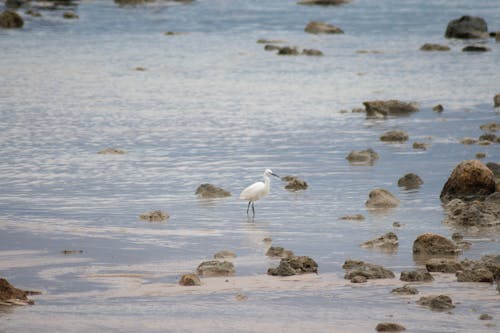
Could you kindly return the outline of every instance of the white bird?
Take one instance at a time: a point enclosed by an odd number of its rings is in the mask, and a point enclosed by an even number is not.
[[[240,195],[240,199],[248,200],[247,215],[249,211],[250,205],[252,206],[253,218],[255,215],[254,202],[262,198],[268,194],[270,190],[270,181],[269,176],[274,176],[279,178],[279,176],[273,173],[271,169],[266,169],[263,176],[265,182],[257,182],[249,186],[242,191]]]

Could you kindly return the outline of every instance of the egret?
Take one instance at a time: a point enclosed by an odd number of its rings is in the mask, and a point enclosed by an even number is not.
[[[269,176],[274,176],[279,178],[279,176],[274,173],[270,169],[266,169],[263,176],[265,182],[256,182],[243,190],[240,195],[240,199],[248,200],[247,215],[249,211],[250,205],[252,206],[253,218],[255,215],[254,202],[260,199],[268,194],[270,189],[270,181]]]

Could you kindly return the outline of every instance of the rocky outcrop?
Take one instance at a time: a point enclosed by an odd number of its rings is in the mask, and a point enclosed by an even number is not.
[[[456,306],[454,306],[452,300],[449,296],[445,295],[440,295],[436,296],[432,295],[431,296],[421,297],[417,302],[418,305],[426,306],[430,308],[431,310],[436,311],[444,311],[452,309]]]
[[[369,148],[368,149],[359,151],[354,151],[356,150],[351,151],[346,158],[351,164],[372,165],[373,165],[375,161],[379,159],[379,156],[373,149]]]
[[[479,45],[469,45],[462,48],[463,53],[464,52],[484,52],[491,51],[491,49],[485,46]]]
[[[208,277],[221,276],[231,276],[235,274],[234,264],[230,262],[226,261],[210,260],[212,261],[206,261],[201,263],[197,268],[197,273],[202,276]]]
[[[287,258],[282,258],[278,267],[276,268],[269,268],[267,272],[268,275],[279,276],[288,276],[300,274],[311,273],[318,273],[318,264],[311,258],[307,256],[292,256]]]
[[[280,47],[277,54],[280,55],[299,55],[299,51],[296,47],[284,46],[285,47]]]
[[[461,262],[463,268],[461,271],[457,271],[457,280],[460,282],[491,282],[495,281],[500,282],[500,255],[486,255],[477,260],[472,260],[466,259]]]
[[[425,51],[449,51],[450,49],[450,47],[445,45],[435,44],[430,43],[426,43],[420,47],[420,50]]]
[[[403,295],[413,295],[418,294],[418,292],[417,288],[414,287],[409,285],[404,285],[403,287],[399,287],[392,290],[391,293],[393,293]]]
[[[343,264],[342,268],[346,270],[344,278],[352,281],[359,276],[364,280],[369,279],[379,279],[394,278],[395,276],[393,272],[379,265],[368,263],[362,261],[354,260],[348,260]]]
[[[208,183],[204,183],[199,186],[196,190],[195,195],[199,196],[198,197],[207,199],[210,198],[219,198],[231,196],[231,193],[221,188],[214,185]]]
[[[266,256],[273,257],[285,258],[289,258],[294,256],[294,254],[291,250],[287,250],[282,247],[276,246],[272,246],[267,250],[266,255]]]
[[[473,269],[465,269],[461,271],[456,272],[457,280],[459,282],[483,282],[492,283],[494,282],[494,278],[492,273],[488,269],[481,267]]]
[[[413,254],[418,255],[428,255],[430,256],[435,255],[456,255],[461,252],[453,241],[445,237],[435,234],[427,233],[421,235],[417,237],[413,244]]]
[[[407,189],[414,189],[419,188],[421,184],[423,184],[422,180],[417,174],[413,173],[408,173],[398,180],[398,186],[403,187]]]
[[[140,219],[151,222],[160,222],[165,220],[169,218],[169,214],[165,212],[159,210],[155,210],[155,211],[146,212],[140,215],[139,216]]]
[[[397,323],[389,322],[384,322],[377,324],[377,325],[375,329],[378,332],[401,332],[406,330],[406,328],[402,325]]]
[[[228,250],[223,250],[214,254],[214,259],[222,259],[235,258],[236,256],[237,255],[233,252]]]
[[[380,189],[375,189],[370,192],[368,200],[365,203],[366,206],[370,208],[388,208],[397,207],[400,201],[393,195],[388,191],[384,189],[378,188]]]
[[[322,22],[312,21],[307,24],[307,25],[304,30],[306,32],[314,34],[340,34],[344,33],[344,31],[338,27],[333,25]]]
[[[24,22],[21,16],[15,12],[7,10],[1,13],[0,14],[0,28],[22,28],[24,24]]]
[[[446,182],[440,194],[441,201],[446,202],[456,198],[467,200],[482,198],[496,191],[495,178],[493,172],[479,160],[466,160],[457,165]]]
[[[21,305],[34,304],[33,300],[29,300],[27,296],[35,293],[26,291],[16,288],[7,281],[6,279],[0,278],[0,305],[10,306],[11,305]]]
[[[405,131],[397,130],[392,130],[384,133],[380,138],[381,141],[388,142],[396,142],[401,143],[407,141],[409,137],[407,133]]]
[[[418,106],[414,103],[403,102],[398,100],[378,100],[374,101],[367,101],[363,102],[366,112],[367,117],[375,117],[379,118],[382,117],[395,116],[399,116],[408,115],[419,110]]]
[[[425,263],[426,268],[428,272],[454,273],[455,273],[460,270],[462,270],[462,265],[457,260],[445,258],[432,258]]]
[[[366,248],[376,248],[389,251],[393,251],[398,247],[399,243],[399,241],[397,235],[392,232],[389,232],[372,240],[368,241],[365,242],[361,244],[361,247]]]
[[[179,281],[179,284],[183,286],[200,286],[201,284],[201,282],[198,276],[198,275],[189,273],[191,274],[186,274],[182,275]]]
[[[430,273],[426,271],[402,271],[400,275],[400,279],[401,281],[410,282],[429,282],[434,280],[434,279]]]
[[[287,182],[287,183],[284,188],[290,191],[294,192],[300,190],[304,190],[308,188],[308,183],[303,180],[295,176],[285,176],[280,178],[282,179],[280,180]]]
[[[453,199],[444,206],[447,215],[445,219],[445,223],[467,227],[473,226],[478,227],[491,227],[500,225],[500,192],[496,192],[486,197],[485,201],[472,201],[468,202],[458,199]]]
[[[449,22],[446,29],[445,36],[447,38],[460,38],[464,39],[473,38],[488,38],[488,29],[486,21],[482,18],[478,17],[474,17],[466,15],[458,19],[455,19]]]

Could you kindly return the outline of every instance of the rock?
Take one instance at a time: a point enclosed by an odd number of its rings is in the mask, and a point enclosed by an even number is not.
[[[65,255],[68,255],[79,254],[83,253],[83,250],[62,250],[61,253]]]
[[[285,46],[278,49],[278,55],[299,55],[299,52],[297,48],[295,47],[294,47]]]
[[[421,297],[417,302],[418,305],[426,306],[430,308],[431,310],[436,311],[444,311],[452,309],[455,307],[452,302],[452,300],[449,296],[445,295],[440,295],[436,296],[430,295],[432,296]]]
[[[440,113],[444,111],[444,107],[440,104],[439,104],[435,106],[431,109],[435,112],[436,112]]]
[[[402,226],[400,222],[393,222],[392,226],[395,228],[398,228]]]
[[[486,21],[483,18],[477,17],[466,16],[453,20],[449,22],[445,34],[445,38],[460,38],[464,39],[471,38],[488,38],[488,29]]]
[[[493,172],[488,167],[478,160],[466,160],[457,165],[446,182],[440,194],[441,201],[445,202],[445,203],[455,198],[459,198],[463,200],[468,200],[483,197],[495,192],[496,188],[495,179]]]
[[[478,152],[478,154],[477,152],[475,156],[476,158],[477,159],[484,159],[486,157],[486,153],[482,152]]]
[[[319,50],[313,49],[303,49],[302,52],[302,54],[309,56],[323,56],[323,52]]]
[[[400,280],[402,281],[409,282],[429,282],[434,280],[434,279],[430,273],[426,271],[403,271],[400,276]]]
[[[494,281],[494,277],[492,272],[487,269],[482,267],[477,267],[479,268],[471,269],[465,269],[461,271],[457,271],[456,274],[458,283],[459,282],[484,282],[493,283]]]
[[[451,273],[455,273],[460,270],[462,270],[462,265],[457,261],[453,259],[441,258],[433,258],[429,260],[425,264],[427,271],[432,272]]]
[[[399,130],[392,130],[384,133],[380,138],[381,141],[388,142],[404,142],[408,140],[408,135],[406,132]]]
[[[154,2],[156,0],[114,0],[115,3],[119,5],[134,5],[146,3],[150,2]]]
[[[489,162],[486,165],[493,173],[495,177],[496,178],[500,178],[500,165],[499,163]]]
[[[409,285],[404,285],[403,287],[399,287],[392,290],[391,292],[393,293],[407,295],[413,295],[418,294],[418,290],[414,287]]]
[[[366,218],[361,214],[357,214],[353,215],[349,215],[341,217],[340,219],[345,220],[363,220]]]
[[[146,212],[140,215],[139,218],[150,222],[160,222],[165,220],[169,218],[169,217],[168,213],[159,210],[155,210],[157,211]]]
[[[183,286],[200,286],[201,284],[201,282],[197,274],[185,274],[181,276],[179,283],[179,284]]]
[[[106,149],[99,151],[98,154],[115,154],[113,155],[125,154],[125,151],[120,149],[112,148],[106,148]]]
[[[0,28],[22,28],[24,24],[24,22],[21,16],[15,12],[8,10],[3,11],[5,12],[0,13]]]
[[[346,158],[349,162],[349,163],[354,164],[373,165],[375,161],[379,159],[379,156],[373,149],[369,148],[368,149],[359,151],[354,151],[356,150],[351,151]]]
[[[23,0],[5,0],[5,7],[9,9],[17,9],[23,6],[25,1]]]
[[[362,276],[368,279],[379,279],[394,278],[395,276],[393,272],[379,265],[368,263],[362,261],[352,260],[348,260],[343,264],[342,268],[346,270],[345,279],[351,280],[357,276]]]
[[[72,12],[64,12],[63,14],[63,18],[68,19],[78,19],[79,17],[76,13]]]
[[[241,293],[239,293],[235,295],[235,298],[236,300],[242,302],[240,301],[244,301],[248,300],[248,296],[245,295]]]
[[[286,250],[282,247],[277,246],[277,247],[272,246],[267,250],[266,255],[267,256],[272,257],[289,258],[293,256],[294,256],[294,253],[292,251],[288,250]]]
[[[407,329],[405,327],[399,324],[390,322],[385,322],[377,324],[376,328],[375,328],[377,332],[399,332],[404,331]]]
[[[392,232],[389,232],[385,234],[372,240],[365,242],[361,245],[364,248],[378,248],[388,250],[393,250],[397,248],[399,244],[399,241],[397,235]]]
[[[487,132],[493,132],[500,131],[500,123],[492,122],[490,123],[484,124],[480,126],[480,129]],[[500,94],[499,95],[500,97]]]
[[[384,100],[386,101],[379,100],[374,101],[367,101],[363,102],[366,111],[367,117],[378,117],[397,116],[408,115],[414,112],[418,112],[419,111],[418,107],[415,103],[411,103],[394,100]]]
[[[231,196],[231,193],[221,188],[211,184],[205,183],[203,184],[202,184],[197,188],[195,193],[198,197],[207,199],[208,198],[219,198]]]
[[[468,45],[470,46],[466,46],[461,50],[464,52],[486,52],[492,50],[489,48],[484,46],[474,45]]]
[[[412,189],[419,188],[422,183],[423,185],[423,182],[421,178],[416,174],[412,173],[408,173],[398,180],[398,186],[403,187],[407,189]]]
[[[429,144],[422,142],[414,142],[412,146],[413,149],[417,149],[426,150],[429,145]]]
[[[492,272],[493,276],[496,281],[500,281],[500,255],[484,255],[479,261],[479,265],[483,266],[491,272]]]
[[[136,69],[134,70],[139,71],[144,71],[148,70],[144,67],[139,66],[134,68]]]
[[[487,133],[480,136],[479,139],[481,141],[488,141],[493,142],[497,141],[497,136],[495,134],[491,133]]]
[[[302,180],[295,176],[285,176],[280,178],[282,181],[286,181],[287,183],[284,188],[290,191],[294,192],[300,190],[304,190],[308,188],[308,183],[303,180]]]
[[[353,0],[302,0],[298,2],[298,4],[303,5],[320,5],[324,6],[335,5],[339,5],[346,4],[352,1]]]
[[[275,276],[277,275],[282,276],[287,276],[299,274],[312,273],[317,273],[318,269],[318,265],[312,258],[305,256],[292,256],[287,258],[282,258],[278,267],[276,268],[269,268],[267,274]]]
[[[495,107],[500,107],[500,92],[498,95],[497,93],[494,97],[494,107],[497,108]]]
[[[236,256],[237,255],[233,252],[228,250],[222,250],[224,251],[220,251],[215,254],[214,255],[214,259],[220,259],[231,258],[235,258]]]
[[[28,291],[26,291],[16,288],[12,285],[4,278],[0,278],[0,305],[8,305],[6,306],[15,305],[23,305],[34,304],[34,302],[26,297],[31,293]]]
[[[42,14],[39,12],[35,10],[31,9],[30,9],[25,12],[26,15],[29,15],[33,17],[42,17]]]
[[[444,207],[447,214],[445,221],[445,223],[461,226],[469,227],[473,226],[480,227],[492,227],[500,224],[500,206],[497,199],[500,195],[495,192],[489,196],[483,201],[479,201],[465,202],[459,199],[454,199],[448,202]]]
[[[368,281],[368,280],[365,276],[359,275],[355,275],[357,276],[352,277],[350,281],[350,282],[355,283],[364,283]]]
[[[420,47],[420,50],[425,51],[449,51],[450,49],[450,47],[445,45],[435,44],[430,43],[426,43]]]
[[[163,34],[167,36],[177,36],[187,34],[187,32],[173,31],[167,31]]]
[[[338,27],[333,25],[322,22],[312,21],[307,24],[307,25],[304,30],[305,32],[315,34],[340,34],[344,33],[344,31]]]
[[[378,188],[380,189],[375,189],[370,192],[368,200],[365,203],[366,206],[370,208],[388,208],[395,207],[399,205],[399,199],[398,199],[388,191],[384,189]]]
[[[473,138],[468,137],[464,137],[466,138],[461,139],[460,143],[466,145],[471,145],[477,143],[477,140]]]
[[[421,235],[417,237],[413,244],[413,254],[418,255],[457,255],[460,251],[452,240],[437,234],[426,233]]]
[[[210,260],[212,261],[206,261],[201,263],[197,268],[197,273],[202,276],[208,277],[223,276],[231,276],[235,274],[234,264],[230,262],[226,261]]]
[[[264,50],[268,51],[272,51],[279,50],[282,48],[280,46],[268,44],[264,46]]]
[[[479,320],[493,320],[493,317],[491,315],[487,314],[482,314],[479,316]]]
[[[284,41],[280,40],[264,39],[259,39],[258,38],[257,43],[262,44],[277,44],[284,43]]]

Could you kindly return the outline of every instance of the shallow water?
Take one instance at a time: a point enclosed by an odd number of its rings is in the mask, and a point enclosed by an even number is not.
[[[491,102],[500,81],[500,44],[491,39],[484,41],[492,51],[478,54],[462,53],[461,48],[471,42],[447,40],[443,37],[447,22],[466,14],[484,17],[491,31],[500,30],[500,4],[496,1],[359,1],[339,7],[297,6],[294,1],[218,1],[199,1],[186,5],[162,2],[122,9],[111,1],[83,1],[76,8],[79,20],[63,20],[61,11],[42,11],[43,18],[26,17],[22,30],[0,30],[0,230],[0,274],[20,288],[43,290],[33,307],[10,309],[0,316],[0,332],[52,332],[64,326],[64,331],[196,332],[324,331],[359,332],[371,330],[381,321],[397,321],[416,332],[470,332],[492,330],[476,318],[485,311],[495,317],[493,324],[500,325],[499,297],[491,284],[458,284],[449,276],[420,287],[422,293],[449,293],[458,304],[451,314],[433,313],[414,304],[416,297],[409,299],[389,295],[397,279],[355,287],[343,279],[342,262],[351,257],[383,265],[397,272],[417,267],[411,255],[412,241],[425,231],[447,235],[461,231],[473,245],[462,257],[475,258],[500,251],[498,231],[457,230],[442,223],[444,215],[438,195],[454,165],[481,152],[488,154],[484,161],[499,161],[499,146],[459,145],[460,138],[480,136],[480,125],[500,119]],[[282,286],[264,273],[277,262],[265,257],[264,237],[271,237],[274,244],[314,258],[319,264],[320,275]],[[237,252],[235,286],[211,288],[211,279],[198,289],[188,290],[175,286],[181,274],[194,271],[199,263],[224,248]],[[290,193],[274,178],[270,195],[255,205],[257,214],[253,221],[246,218],[246,203],[238,200],[239,191],[260,178],[266,167],[281,175],[296,174],[310,184],[306,192]],[[421,111],[408,117],[373,121],[358,113],[340,113],[374,99],[398,99],[418,102]],[[255,42],[260,38],[279,39],[302,48],[316,48],[324,51],[324,57],[278,57]],[[369,211],[363,206],[371,189],[384,187],[401,199],[400,207],[384,212]],[[358,244],[392,230],[401,240],[396,254],[363,249]],[[350,151],[372,147],[381,157],[373,166],[352,166],[344,159]],[[325,21],[340,26],[346,34],[331,36],[305,34],[302,30],[309,20]],[[196,187],[207,181],[232,192],[230,198],[208,201],[195,198]],[[384,144],[377,138],[390,128],[408,131],[411,140],[403,144]],[[397,188],[397,179],[413,171],[425,181],[419,190],[408,191]],[[171,214],[166,223],[148,223],[137,219],[140,213],[158,208]],[[426,53],[417,50],[426,42],[451,45],[448,53]],[[109,146],[126,150],[124,155],[100,155],[96,153]],[[343,221],[340,216],[361,213],[367,218],[362,221]],[[415,140],[431,144],[425,151],[411,149]],[[62,255],[64,249],[84,250],[80,255]],[[430,109],[439,102],[446,110],[440,115]],[[237,292],[248,296],[248,301],[235,301]],[[166,37],[165,31],[186,32]],[[361,49],[380,53],[358,53]],[[391,227],[396,220],[402,228]]]

